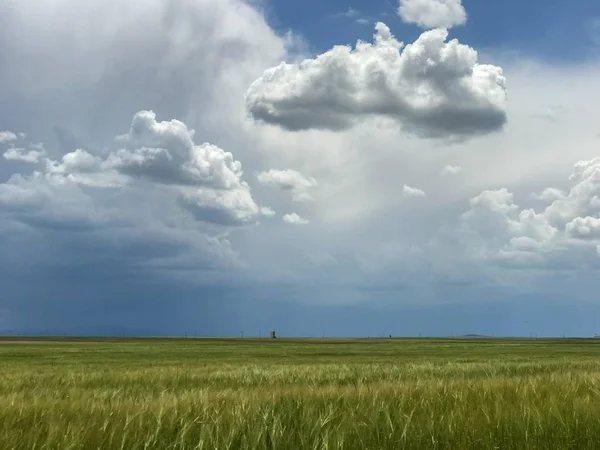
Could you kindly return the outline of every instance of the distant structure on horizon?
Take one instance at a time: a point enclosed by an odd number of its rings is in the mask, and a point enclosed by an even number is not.
[[[270,337],[273,339],[277,338],[276,337],[276,335],[275,331],[271,331],[270,333]]]

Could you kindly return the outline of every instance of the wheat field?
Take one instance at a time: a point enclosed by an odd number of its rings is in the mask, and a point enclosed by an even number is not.
[[[119,340],[53,339],[18,341],[13,338],[0,342],[0,450],[81,449],[521,449],[600,449],[600,342],[589,340],[380,339],[360,340],[148,339]]]

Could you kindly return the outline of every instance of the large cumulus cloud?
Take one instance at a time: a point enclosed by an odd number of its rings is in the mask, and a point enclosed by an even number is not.
[[[153,111],[139,111],[133,118],[129,132],[116,138],[117,143],[123,145],[120,149],[112,151],[104,159],[85,150],[77,149],[62,156],[61,160],[46,159],[44,178],[51,184],[71,182],[97,188],[123,187],[139,181],[162,185],[170,192],[178,193],[180,205],[192,212],[194,217],[199,220],[220,225],[241,225],[256,222],[260,215],[274,215],[270,208],[258,206],[252,197],[249,184],[241,179],[243,173],[241,163],[233,158],[232,154],[210,143],[194,144],[195,132],[187,127],[183,122],[176,120],[158,122]],[[10,182],[4,187],[10,188]]]
[[[299,63],[283,63],[269,69],[249,87],[246,96],[247,109],[256,120],[277,125],[289,130],[319,129],[342,130],[350,128],[358,121],[370,116],[380,116],[392,119],[408,133],[429,137],[468,136],[488,133],[501,129],[507,120],[505,107],[506,95],[506,82],[501,67],[477,63],[478,55],[475,50],[454,40],[447,42],[448,32],[444,29],[427,30],[413,43],[405,46],[395,38],[385,24],[377,23],[373,44],[359,41],[354,49],[349,46],[337,46],[313,59],[307,59]]]

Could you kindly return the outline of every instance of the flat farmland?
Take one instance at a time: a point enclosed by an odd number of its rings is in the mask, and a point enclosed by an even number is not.
[[[0,340],[0,448],[18,450],[47,449],[417,449],[600,449],[600,341],[577,339],[536,340],[500,339],[367,339],[363,340],[229,339],[57,339],[7,338]]]

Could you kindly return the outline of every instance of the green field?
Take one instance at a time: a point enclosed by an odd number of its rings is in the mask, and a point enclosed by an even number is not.
[[[74,339],[26,341],[0,340],[0,450],[24,449],[425,449],[600,449],[600,342],[592,340],[392,340],[243,340],[191,339],[81,340]]]

